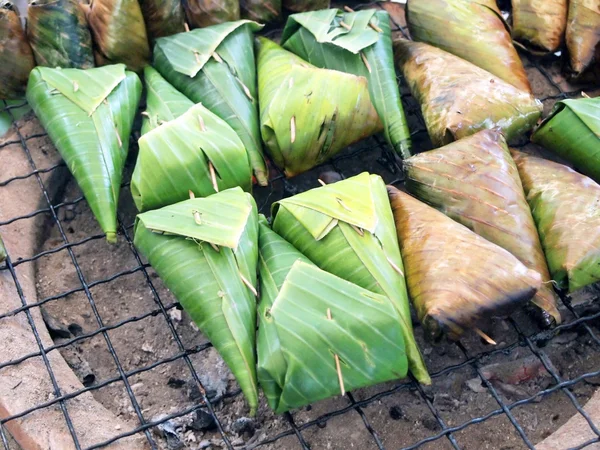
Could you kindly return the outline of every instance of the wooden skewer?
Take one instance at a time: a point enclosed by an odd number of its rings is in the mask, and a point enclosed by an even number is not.
[[[497,345],[497,344],[494,340],[481,330],[478,328],[474,328],[474,331],[483,339],[489,344],[492,345]]]
[[[318,181],[322,186],[326,186],[326,183],[322,180],[319,178]]]
[[[339,25],[348,30],[351,30],[351,27],[343,21],[340,21]]]
[[[242,281],[247,287],[251,290],[255,297],[258,297],[258,293],[256,289],[250,282],[250,281],[245,278],[240,272],[239,274]]]
[[[379,33],[381,33],[384,31],[376,25],[370,22],[369,21],[369,26],[374,30]]]
[[[188,192],[190,199],[195,199],[195,195],[192,190],[188,190]]]
[[[351,12],[349,13],[355,12],[352,8],[346,5],[345,4],[344,9],[347,12]]]
[[[196,60],[196,61],[199,65],[201,62],[199,53],[196,51],[194,51],[194,53]]]
[[[213,187],[217,193],[219,190],[216,177],[216,173],[213,165],[212,162],[208,161],[209,170],[213,186]]]
[[[205,132],[206,130],[205,122],[204,121],[201,115],[197,115],[200,126],[201,131]]]
[[[360,52],[361,59],[362,59],[369,73],[371,73],[372,72],[371,67],[366,57],[363,52]]]
[[[364,231],[358,227],[354,225],[351,224],[351,226],[361,237],[364,236]]]
[[[341,206],[345,209],[350,212],[352,212],[350,208],[346,206],[341,198],[337,197],[336,198],[336,199]]]
[[[590,97],[588,94],[582,91],[581,93],[582,97],[587,98],[589,99]]]
[[[338,379],[342,396],[345,395],[345,389],[343,377],[341,370],[341,367],[338,355],[334,354],[336,369],[338,375]],[[332,321],[332,317],[330,308],[328,308],[327,311],[327,319]]]
[[[189,32],[190,30],[190,28],[187,22],[184,22],[184,28],[186,32]]]
[[[404,277],[404,274],[402,270],[387,256],[386,257],[387,261],[389,262],[393,269],[397,272],[402,276]]]
[[[150,118],[150,114],[146,111],[144,111],[140,114],[143,116]]]
[[[292,116],[290,122],[291,140],[292,145],[295,141],[296,135],[296,131],[295,116]]]
[[[223,63],[223,60],[217,52],[213,52],[212,56],[217,62],[222,63]]]
[[[220,252],[220,248],[215,244],[210,242],[209,243],[214,250],[219,253]]]
[[[240,84],[245,94],[252,102],[254,101],[254,97],[251,94],[249,89],[240,79],[236,77],[236,79]]]
[[[123,145],[122,142],[118,129],[115,124],[115,129],[118,142],[119,146],[120,147],[124,146]]]

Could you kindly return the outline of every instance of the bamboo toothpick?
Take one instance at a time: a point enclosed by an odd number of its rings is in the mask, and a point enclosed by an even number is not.
[[[209,243],[214,250],[218,253],[220,253],[220,248],[216,244],[209,242]]]
[[[345,389],[343,377],[341,370],[341,367],[338,355],[334,354],[336,369],[338,375],[338,379],[342,396],[345,395]],[[327,319],[332,321],[332,317],[330,308],[328,308],[327,311]]]
[[[240,79],[236,77],[236,79],[242,87],[243,90],[246,96],[253,102],[254,100],[254,98],[251,93],[249,89]]]
[[[340,21],[339,25],[348,30],[351,30],[351,26],[347,24],[343,21]]]
[[[361,237],[364,236],[364,231],[358,227],[354,225],[351,224],[351,226]]]
[[[79,90],[79,86],[77,82],[75,81],[74,80],[73,85],[74,92],[77,92]]]
[[[196,62],[199,64],[201,64],[200,56],[199,52],[195,51],[194,50],[195,59],[196,57]]]
[[[123,146],[122,141],[120,136],[119,131],[116,125],[115,124],[115,128],[117,139],[120,148],[121,147]]]
[[[223,63],[223,60],[217,52],[213,52],[212,56],[217,62],[222,63]]]
[[[296,131],[295,116],[292,116],[290,120],[291,141],[292,145],[295,141],[296,135]]]
[[[206,131],[206,128],[204,120],[201,115],[197,115],[201,131],[204,132]]]
[[[371,22],[369,22],[369,26],[374,30],[379,33],[383,33],[383,30],[376,25]]]
[[[337,197],[336,198],[336,199],[341,206],[349,212],[352,212],[350,208],[344,204],[343,200],[341,198]]]
[[[201,214],[196,210],[193,211],[193,216],[196,223],[196,224],[201,225],[202,225]],[[196,198],[195,195],[192,190],[188,190],[188,192],[190,199],[194,199]]]
[[[208,162],[209,170],[210,174],[214,190],[217,192],[219,192],[219,190],[217,182],[215,169],[211,161]]]
[[[371,67],[364,53],[362,52],[360,52],[360,54],[361,58],[367,69],[370,74],[372,72]]]
[[[581,93],[582,97],[589,99],[590,97],[588,94],[582,91]]]
[[[483,339],[489,344],[492,345],[497,345],[497,344],[494,340],[481,330],[478,328],[474,328],[474,331]]]
[[[243,276],[241,272],[239,274],[242,281],[247,287],[251,290],[255,297],[258,297],[258,293],[255,287],[251,284],[249,280],[248,280]]]
[[[386,255],[386,258],[389,263],[395,271],[399,273],[400,275],[404,277],[404,274],[402,270]]]
[[[188,190],[188,192],[190,199],[195,199],[195,195],[192,190]]]
[[[150,114],[146,111],[144,111],[140,114],[143,116],[150,118]]]
[[[347,13],[348,12],[352,13],[355,12],[352,8],[346,5],[345,4],[344,9]]]
[[[328,184],[326,183],[321,179],[319,177],[318,181],[322,186],[326,186]]]
[[[187,22],[184,22],[184,26],[185,32],[189,32],[190,30],[190,28]]]

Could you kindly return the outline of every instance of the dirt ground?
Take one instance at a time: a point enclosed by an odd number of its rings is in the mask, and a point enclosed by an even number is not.
[[[172,325],[215,407],[217,416],[233,446],[252,447],[290,429],[288,419],[271,413],[263,398],[256,418],[247,417],[248,409],[231,374],[214,349],[198,350],[208,343],[151,268],[141,268],[127,239],[121,235],[117,246],[108,245],[84,200],[59,208],[60,218],[69,242],[78,242],[93,236],[98,237],[73,247],[73,251],[105,327],[112,327],[123,321],[129,322],[109,331],[107,335],[124,370],[130,372],[179,355],[182,351],[171,330]],[[483,387],[474,365],[438,374],[429,388],[401,387],[402,381],[379,385],[351,393],[356,402],[377,397],[361,409],[363,416],[354,408],[302,430],[302,436],[312,449],[378,448],[363,420],[367,420],[385,447],[392,449],[408,447],[424,438],[437,435],[442,428],[429,407],[439,410],[439,417],[448,427],[457,426],[498,409],[499,405],[489,389]],[[39,258],[35,263],[39,299],[44,299],[74,290],[71,294],[46,304],[43,308],[57,344],[99,328],[68,251],[62,250]],[[179,358],[131,376],[128,380],[146,422],[195,406],[200,400],[200,392],[185,361]],[[317,179],[322,171],[336,171],[348,177],[366,170],[381,174],[387,182],[397,181],[401,176],[394,168],[380,138],[372,138],[350,148],[335,162],[288,181],[276,181],[272,187],[255,189],[256,202],[268,216],[269,204],[277,199],[318,185]],[[505,404],[518,401],[556,383],[543,369],[537,377],[518,385],[506,383],[507,374],[523,362],[528,364],[534,356],[528,347],[518,345],[519,337],[513,326],[504,321],[493,321],[487,331],[506,350],[480,360],[482,370],[496,371],[495,391]],[[536,347],[547,355],[563,380],[600,369],[599,346],[581,326]],[[221,437],[210,417],[202,410],[151,429],[161,448],[179,449],[221,448]],[[564,392],[558,391],[537,401],[513,409],[512,413],[532,444],[542,440],[569,419],[576,410]],[[59,350],[85,385],[97,385],[118,376],[117,366],[103,335],[99,334]],[[506,415],[498,415],[452,434],[459,447],[468,450],[491,449],[505,450],[527,448]],[[434,347],[423,341],[421,328],[416,324],[416,335],[431,374],[462,363],[468,359],[457,345],[447,342]],[[93,391],[95,398],[134,427],[140,425],[123,381],[118,381]],[[300,427],[327,413],[348,408],[351,400],[338,396],[292,413],[294,423]],[[131,239],[135,209],[126,183],[121,192],[119,215]],[[537,97],[553,96],[559,92],[526,60],[529,77]],[[52,250],[64,244],[56,224],[49,223],[47,235],[41,239],[40,251]],[[494,350],[475,336],[467,336],[461,342],[469,357]],[[560,61],[556,59],[542,62],[555,82],[568,92],[578,87],[568,84],[560,77]],[[54,204],[76,201],[82,195],[73,179],[65,178],[65,188]],[[600,307],[589,302],[598,292],[591,288],[576,299],[577,309],[582,315],[594,312]],[[588,380],[577,384],[570,390],[583,405],[597,387],[596,381]],[[291,435],[260,447],[267,449],[301,449],[297,436]],[[514,318],[521,329],[530,334],[537,330],[536,325],[523,313]],[[453,448],[446,437],[419,447],[429,449]],[[29,140],[29,146],[41,146],[47,151],[55,151],[47,137]],[[415,142],[421,150],[430,148],[426,134],[415,135]],[[129,180],[135,157],[134,147],[126,171],[125,180]],[[412,130],[419,127],[418,117],[412,113],[409,118]],[[158,298],[167,310],[169,323],[159,309]],[[553,99],[544,102],[545,114],[552,108]],[[403,20],[400,12],[393,9],[392,14],[399,23]],[[417,108],[412,99],[407,99],[407,111]],[[571,320],[570,313],[563,307],[565,321]],[[591,322],[591,328],[597,332],[598,322]],[[114,430],[116,435],[128,430]]]

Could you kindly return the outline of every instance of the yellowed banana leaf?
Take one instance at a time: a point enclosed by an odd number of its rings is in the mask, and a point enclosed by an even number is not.
[[[456,56],[427,44],[414,42],[398,38],[394,43],[397,62],[403,73],[413,95],[421,105],[421,109],[433,145],[439,147],[475,133],[480,130],[498,128],[502,130],[508,141],[533,128],[542,113],[542,103],[531,95],[514,87],[486,71]]]
[[[540,308],[542,323],[548,326],[561,323],[561,317],[557,307],[557,299],[549,282],[550,276],[536,227],[522,187],[517,168],[510,154],[503,136],[495,130],[484,130],[438,149],[416,155],[404,161],[404,168],[407,178],[406,186],[409,192],[486,239],[507,250],[519,259],[524,265],[540,274],[544,283],[531,301]]]
[[[241,17],[261,23],[271,23],[280,21],[282,16],[282,4],[281,0],[240,0]]]
[[[12,2],[4,0],[0,2],[0,99],[14,99],[23,97],[26,87],[29,74],[35,65],[33,53],[22,28],[18,11]]]
[[[410,370],[421,383],[430,384],[430,378],[414,338],[404,276],[404,271],[384,182],[378,175],[371,175],[366,172],[351,178],[301,193],[273,204],[273,230],[289,242],[320,268],[375,293],[387,296],[399,312]]]
[[[141,9],[144,18],[148,36],[151,42],[160,37],[168,36],[185,31],[185,14],[180,0],[139,0]]]
[[[304,12],[330,8],[330,0],[283,0],[283,6],[287,9],[294,12]]]
[[[512,43],[509,28],[496,4],[496,0],[408,0],[407,5],[407,22],[411,36],[414,40],[424,42],[445,50],[482,68],[508,83],[523,91],[530,93],[531,89],[523,64]]]
[[[138,0],[93,0],[87,9],[87,17],[96,49],[96,65],[102,65],[120,63],[125,64],[129,70],[140,72],[149,61],[150,51],[144,20]]]
[[[571,292],[600,280],[600,185],[589,178],[576,172],[567,166],[513,150],[513,156],[517,165],[529,203],[535,219],[551,273],[558,286]]]
[[[433,208],[392,186],[387,186],[397,229],[399,242],[406,268],[406,278],[411,299],[428,338],[437,342],[446,331],[451,338],[458,338],[466,329],[477,327],[479,323],[493,316],[508,314],[531,299],[541,284],[541,276],[536,272],[527,268],[509,252],[485,239]]]
[[[267,150],[275,163],[290,178],[326,161],[350,144],[382,130],[382,124],[370,100],[366,78],[342,72],[315,67],[266,38],[259,36],[257,46],[257,61],[261,134]]]
[[[515,40],[521,43],[527,48],[535,52],[555,52],[560,48],[564,40],[564,35],[567,23],[567,18],[568,0],[512,0],[512,35]]]
[[[600,2],[597,0],[569,0],[569,5],[566,35],[566,41],[569,57],[569,67],[571,75],[576,78],[583,76],[587,72],[591,73],[590,78],[597,82],[600,76]]]
[[[200,28],[231,21],[236,21],[240,19],[240,8],[238,0],[182,0],[183,5],[188,23],[191,28]]]

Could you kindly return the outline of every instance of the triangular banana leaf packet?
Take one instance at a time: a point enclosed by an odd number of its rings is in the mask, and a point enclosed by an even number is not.
[[[142,13],[145,23],[147,34],[151,42],[160,37],[168,36],[185,31],[185,14],[180,0],[139,0]]]
[[[530,300],[541,285],[541,276],[536,272],[527,268],[509,252],[485,239],[433,208],[392,186],[388,186],[389,193],[400,245],[406,268],[406,278],[411,299],[428,338],[433,341],[438,341],[446,331],[451,338],[458,338],[466,329],[475,328],[481,320],[496,315],[505,315]]]
[[[524,193],[518,171],[502,135],[495,130],[484,130],[438,149],[416,155],[404,161],[404,169],[407,177],[406,186],[409,192],[491,242],[507,250],[519,259],[524,265],[540,274],[545,284],[551,279],[537,229]],[[548,283],[541,286],[531,301],[540,308],[542,322],[546,325],[560,324],[561,318],[552,286]]]
[[[17,8],[10,1],[2,0],[0,6],[0,99],[14,99],[21,98],[25,93],[28,77],[30,72],[35,66],[34,55],[23,30]]]
[[[484,129],[500,128],[508,141],[533,128],[542,113],[542,103],[531,95],[514,87],[486,71],[456,56],[427,44],[398,39],[394,43],[397,61],[414,96],[420,104],[429,135],[434,146],[439,147]]]
[[[523,91],[531,93],[531,88],[521,60],[512,42],[509,28],[496,4],[496,0],[408,0],[406,8],[407,23],[412,39],[430,44],[468,61]]]
[[[409,157],[411,145],[410,134],[401,101],[395,69],[389,15],[386,11],[370,9],[347,13],[337,9],[326,10],[290,15],[282,36],[282,46],[317,67],[341,71],[367,78],[370,98],[383,124],[385,136],[388,142],[402,158]]]
[[[240,20],[240,6],[238,0],[182,0],[187,22],[191,28],[202,28],[227,22]]]
[[[381,123],[371,103],[365,78],[343,72],[317,68],[268,39],[259,36],[257,43],[257,61],[259,88],[261,134],[266,147],[274,162],[289,178],[302,173],[328,160],[347,146],[381,130]]]
[[[37,67],[31,72],[27,90],[27,101],[31,106],[76,180],[109,242],[116,242],[117,220],[116,215],[123,169],[127,155],[131,129],[141,95],[142,86],[137,74],[125,70],[125,66],[121,64],[84,70],[78,69],[58,69]]]
[[[259,267],[261,295],[258,311],[259,324],[257,342],[257,375],[270,407],[280,413],[358,388],[405,377],[408,367],[400,316],[392,301],[386,297],[369,291],[316,267],[291,245],[262,222],[259,226]]]
[[[165,80],[155,69],[150,66],[146,66],[144,70],[144,79],[147,93],[146,98],[146,110],[141,114],[143,115],[141,133],[142,135],[155,128],[165,123],[178,118],[194,106],[194,103]]]
[[[536,222],[551,274],[560,288],[567,289],[571,292],[600,280],[600,185],[589,178],[576,172],[565,165],[513,151],[513,153],[534,218]]]
[[[555,52],[560,48],[563,42],[567,21],[568,0],[512,0],[512,35],[514,39],[522,44],[528,49],[534,52]]]
[[[255,22],[243,20],[235,22],[230,22],[158,39],[154,49],[154,66],[166,80],[195,103],[200,103],[228,123],[236,132],[246,147],[254,174],[259,184],[264,186],[268,185],[268,174],[262,151],[262,144],[260,136],[257,100],[256,69],[254,56],[253,33],[263,27]]]
[[[571,162],[582,172],[600,182],[600,97],[596,98],[568,99],[557,102],[551,113],[534,132],[531,138],[533,142],[542,146]]]
[[[33,0],[28,6],[27,35],[33,51],[37,65],[51,67],[74,68],[85,69],[94,67],[94,58],[91,35],[89,30],[85,13],[78,0]]]
[[[256,205],[251,195],[243,192],[240,188],[232,188],[205,198],[190,199],[161,209],[140,214],[136,220],[134,244],[147,259],[153,268],[222,357],[236,378],[248,402],[252,415],[256,411],[258,400],[255,353],[257,260],[258,220]]]
[[[283,6],[288,10],[295,12],[304,12],[317,10],[326,9],[330,8],[330,0],[283,0]]]
[[[87,18],[95,45],[95,57],[97,66],[118,63],[124,63],[130,71],[140,72],[148,62],[150,57],[150,50],[144,20],[138,0],[92,0],[91,5],[85,5],[87,9]]]
[[[270,23],[277,22],[281,19],[282,13],[282,4],[281,0],[240,0],[241,17],[261,23]]]
[[[377,175],[371,175],[366,172],[351,178],[301,193],[273,204],[273,230],[289,242],[320,268],[372,292],[386,296],[392,301],[400,316],[410,371],[421,383],[430,384],[430,378],[414,338],[402,261],[384,181]]]
[[[596,0],[569,0],[569,5],[566,34],[566,43],[568,51],[570,74],[575,78],[580,78],[586,74],[591,74],[590,79],[597,81],[600,76],[600,3]]]
[[[200,104],[196,104],[178,118],[165,123],[143,135],[138,141],[139,152],[131,183],[131,190],[134,201],[138,210],[145,211],[169,205],[187,199],[190,192],[203,198],[221,190],[239,186],[248,192],[252,186],[252,175],[246,151],[240,139],[227,123]]]

